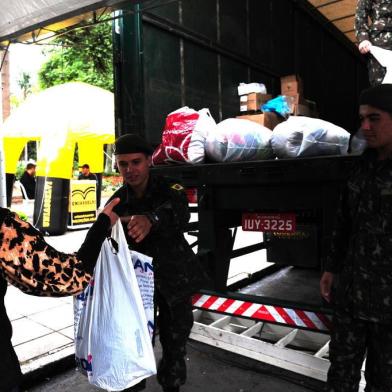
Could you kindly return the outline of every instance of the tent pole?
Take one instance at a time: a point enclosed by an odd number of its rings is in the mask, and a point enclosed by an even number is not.
[[[1,135],[0,140],[0,207],[7,208],[6,187],[5,164],[4,149],[3,141],[3,137]]]
[[[6,196],[5,173],[4,149],[3,148],[3,138],[0,134],[0,207],[7,207]],[[0,102],[0,125],[3,121],[3,96],[1,93]],[[0,86],[2,83],[2,74],[0,71]],[[1,56],[2,52],[0,49],[0,54]]]

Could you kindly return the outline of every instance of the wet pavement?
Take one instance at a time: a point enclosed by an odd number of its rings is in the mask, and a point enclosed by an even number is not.
[[[181,388],[181,392],[263,392],[306,392],[313,391],[322,392],[323,383],[289,372],[234,354],[196,342],[190,340],[188,347],[187,363],[188,369],[188,379],[186,384]],[[74,369],[70,369],[26,390],[30,392],[89,392],[103,390],[89,385],[85,376]],[[148,379],[145,392],[162,392],[155,376]],[[160,355],[159,346],[155,351],[158,359]]]

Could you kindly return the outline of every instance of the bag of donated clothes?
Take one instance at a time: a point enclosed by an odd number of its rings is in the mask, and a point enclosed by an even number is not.
[[[156,364],[145,312],[133,264],[121,223],[118,221],[112,229],[112,239],[108,239],[104,242],[94,271],[93,278],[83,294],[78,297],[82,304],[80,312],[75,312],[76,329],[75,340],[75,353],[78,366],[87,376],[90,384],[109,391],[120,391],[136,384],[150,376],[156,374]]]
[[[270,143],[270,139],[272,132],[267,128],[253,121],[241,119],[236,119],[230,118],[218,123],[216,131],[208,134],[206,142],[206,153],[209,158],[214,161],[223,162],[241,161],[270,159],[273,155]]]
[[[277,125],[272,132],[271,143],[275,155],[279,158],[288,158],[309,156],[330,155],[343,155],[347,154],[349,144],[350,134],[342,128],[324,120],[302,116],[290,116],[288,120]]]
[[[216,124],[208,109],[202,109],[197,111],[188,107],[183,107],[167,115],[162,137],[162,142],[153,153],[152,160],[154,165],[173,163],[203,163],[205,156],[205,141],[208,133],[215,130]]]

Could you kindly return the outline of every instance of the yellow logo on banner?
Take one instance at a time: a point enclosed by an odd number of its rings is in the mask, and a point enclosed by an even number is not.
[[[51,207],[53,182],[51,181],[46,181],[44,188],[44,201],[43,212],[42,227],[50,227]]]
[[[76,180],[71,182],[70,203],[71,225],[85,224],[94,222],[96,218],[96,182],[92,180]]]
[[[95,209],[96,203],[96,191],[95,186],[87,186],[85,190],[79,189],[73,189],[72,193],[71,212],[79,212],[86,211],[86,207],[89,209]]]

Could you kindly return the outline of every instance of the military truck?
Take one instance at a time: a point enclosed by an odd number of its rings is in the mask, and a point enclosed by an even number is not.
[[[67,1],[67,9],[58,1],[52,1],[49,11],[40,0],[36,2],[36,9],[13,9],[13,2],[6,6],[0,22],[0,41],[11,40],[21,34],[34,30],[33,39],[44,31],[40,28],[69,18],[61,27],[77,23],[77,14],[93,11],[94,21],[101,15],[98,7],[114,7],[114,56],[117,135],[137,131],[154,145],[159,144],[166,115],[179,107],[209,108],[216,121],[237,116],[239,109],[236,87],[241,82],[263,82],[272,95],[280,94],[280,76],[299,73],[304,81],[304,96],[317,103],[320,117],[353,132],[357,129],[357,98],[361,89],[367,85],[366,67],[355,46],[347,37],[353,37],[352,28],[355,1],[320,2],[312,0],[231,0],[79,1]],[[331,311],[320,298],[318,286],[323,257],[328,251],[328,243],[340,190],[355,156],[331,156],[277,160],[155,167],[156,172],[175,178],[198,196],[191,207],[198,219],[190,224],[188,232],[196,238],[197,252],[213,281],[194,296],[195,322],[192,338],[323,380],[328,366],[328,332],[331,326]],[[228,285],[228,268],[243,256],[253,254],[255,264],[260,263],[260,270]],[[255,243],[236,247],[236,236],[242,229],[260,225],[297,228],[294,230],[260,232]],[[265,250],[269,265],[266,269],[259,250]]]
[[[197,252],[213,282],[193,298],[196,321],[192,337],[201,341],[275,364],[320,379],[325,379],[328,363],[328,333],[331,327],[331,310],[319,295],[319,281],[337,206],[340,188],[355,157],[351,156],[331,156],[279,160],[156,166],[153,171],[177,179],[197,196],[191,208],[199,218],[189,226],[190,234],[196,237]],[[304,95],[317,103],[321,117],[354,132],[357,128],[357,99],[359,92],[366,84],[366,68],[355,47],[305,1],[227,1],[206,1],[156,2],[157,6],[140,12],[140,4],[119,11],[114,31],[115,53],[115,85],[117,134],[138,132],[154,145],[160,144],[166,114],[185,105],[196,109],[209,108],[213,117],[218,121],[238,115],[239,109],[237,86],[240,82],[263,82],[272,95],[280,94],[280,76],[299,73],[304,80]],[[228,268],[242,256],[254,252],[254,261],[261,269],[228,286]],[[261,225],[265,228],[255,243],[238,248],[235,244],[237,232]],[[269,267],[262,263],[260,249],[265,249]]]

